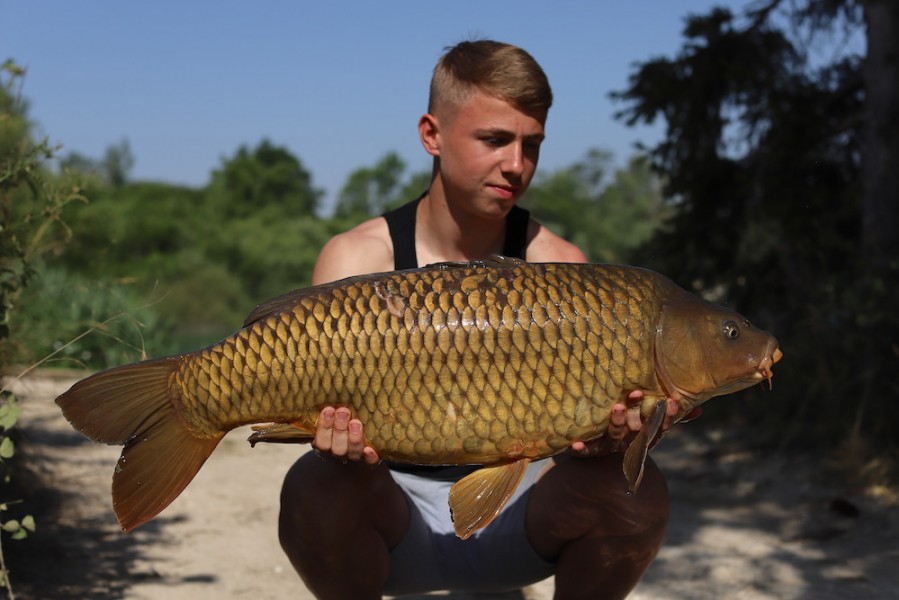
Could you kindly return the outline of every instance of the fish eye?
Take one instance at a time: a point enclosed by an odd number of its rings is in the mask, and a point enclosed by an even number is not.
[[[729,339],[735,339],[739,338],[740,334],[740,329],[737,323],[733,321],[726,321],[724,324],[724,332],[725,336]]]

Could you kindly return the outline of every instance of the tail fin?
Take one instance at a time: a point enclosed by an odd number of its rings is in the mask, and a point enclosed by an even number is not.
[[[55,400],[74,427],[93,440],[110,444],[125,444],[115,469],[112,488],[114,509],[123,531],[129,531],[157,515],[175,499],[191,481],[224,435],[200,437],[194,434],[179,413],[172,399],[169,379],[182,359],[170,357],[110,369],[96,374],[76,384]]]

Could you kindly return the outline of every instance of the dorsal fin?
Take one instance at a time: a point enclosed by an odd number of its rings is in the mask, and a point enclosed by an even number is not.
[[[438,269],[445,270],[449,269],[470,267],[483,268],[513,267],[527,264],[527,261],[514,257],[509,257],[498,254],[491,254],[487,258],[468,261],[452,261],[433,263],[426,266],[425,269]]]

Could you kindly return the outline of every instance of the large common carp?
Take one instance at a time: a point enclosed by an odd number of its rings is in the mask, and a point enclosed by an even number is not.
[[[323,406],[346,406],[362,421],[365,440],[385,459],[401,463],[486,465],[456,483],[449,499],[457,533],[463,538],[490,522],[517,486],[528,462],[562,452],[574,442],[596,439],[607,430],[612,406],[636,389],[645,392],[641,409],[646,424],[625,455],[625,474],[632,490],[638,486],[646,451],[664,416],[666,396],[679,400],[678,418],[709,398],[743,389],[772,377],[771,366],[782,357],[774,338],[731,310],[704,301],[657,273],[636,267],[588,264],[533,263],[493,256],[485,261],[440,264],[418,269],[361,276],[296,291],[259,306],[236,334],[198,352],[146,361],[103,371],[77,383],[56,400],[73,426],[95,441],[125,445],[112,480],[114,511],[126,532],[157,515],[182,492],[228,430],[242,425],[269,422],[251,440],[311,442],[317,416]]]

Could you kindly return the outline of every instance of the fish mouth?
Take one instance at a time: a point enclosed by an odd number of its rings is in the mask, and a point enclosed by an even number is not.
[[[769,390],[773,388],[773,373],[772,368],[774,364],[781,360],[783,353],[780,349],[776,340],[772,338],[769,342],[766,348],[763,359],[759,362],[758,371],[759,376],[767,381]]]

